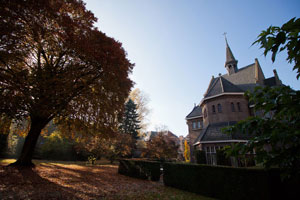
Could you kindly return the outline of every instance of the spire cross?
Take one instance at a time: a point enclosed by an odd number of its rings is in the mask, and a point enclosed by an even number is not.
[[[227,42],[227,36],[226,38],[227,32],[224,32],[223,34],[225,38],[226,44]]]

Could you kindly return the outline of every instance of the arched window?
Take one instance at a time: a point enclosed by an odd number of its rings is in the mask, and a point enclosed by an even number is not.
[[[231,102],[231,108],[232,112],[235,112],[235,107],[233,102]]]
[[[219,114],[220,112],[221,114],[222,110],[221,104],[218,104],[217,106]]]
[[[237,107],[239,112],[241,112],[240,102],[237,102]]]
[[[207,112],[205,108],[204,110],[204,118],[208,117],[207,116]]]
[[[215,113],[216,113],[215,105],[212,105],[212,112]]]

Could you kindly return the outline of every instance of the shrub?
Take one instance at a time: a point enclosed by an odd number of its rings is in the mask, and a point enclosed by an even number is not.
[[[218,150],[216,151],[217,159],[217,164],[220,165],[227,166],[231,166],[231,163],[230,158],[227,158],[224,150]]]
[[[206,156],[205,151],[197,150],[195,152],[196,159],[196,163],[199,164],[206,164]]]
[[[296,187],[298,187],[300,183],[299,179],[296,178],[287,182],[282,182],[280,178],[280,173],[278,169],[272,169],[267,171],[262,169],[236,168],[221,166],[214,166],[191,164],[182,164],[164,163],[164,183],[165,185],[216,198],[223,199],[241,199],[245,200],[250,199],[291,199],[295,195],[300,195]]]
[[[160,177],[160,164],[159,162],[149,161],[136,160],[122,159],[123,160],[119,160],[119,166],[118,173],[124,175],[137,178],[144,179],[150,179],[153,181],[159,181]]]

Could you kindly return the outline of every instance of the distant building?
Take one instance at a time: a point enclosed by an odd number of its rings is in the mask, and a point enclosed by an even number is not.
[[[235,59],[226,39],[226,56],[225,67],[227,70],[227,74],[221,75],[220,73],[218,77],[212,77],[203,98],[199,104],[195,106],[191,112],[186,116],[186,120],[188,127],[191,150],[192,155],[194,149],[204,150],[206,152],[207,162],[209,164],[216,165],[216,150],[230,144],[240,142],[244,143],[248,141],[249,136],[242,134],[229,135],[221,133],[221,129],[229,125],[233,125],[238,121],[245,119],[250,116],[256,115],[253,110],[253,106],[248,101],[243,94],[248,90],[252,91],[257,86],[276,86],[282,84],[277,74],[276,70],[274,70],[274,76],[266,79],[257,58],[254,63],[239,69],[237,65],[238,61]]]

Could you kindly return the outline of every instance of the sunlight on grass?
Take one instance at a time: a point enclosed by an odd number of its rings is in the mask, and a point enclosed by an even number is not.
[[[12,163],[16,161],[16,159],[0,159],[0,164],[3,165],[7,165]]]

